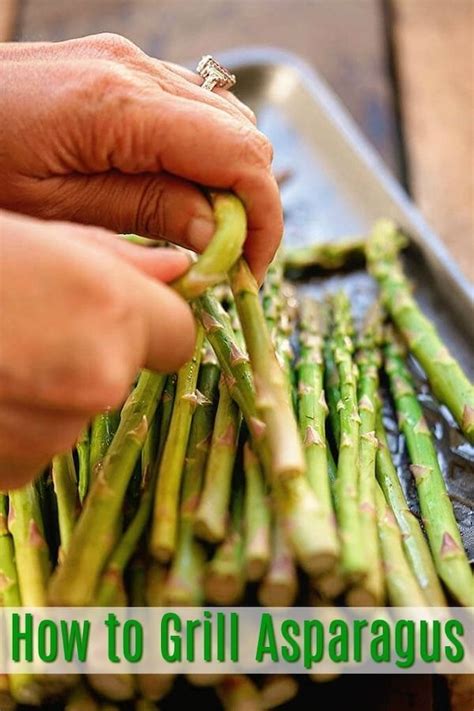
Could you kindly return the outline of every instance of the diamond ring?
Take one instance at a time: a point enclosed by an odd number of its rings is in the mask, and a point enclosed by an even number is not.
[[[204,80],[201,86],[205,89],[211,91],[216,87],[228,89],[235,85],[236,81],[236,77],[232,74],[216,60],[210,55],[204,55],[198,63],[196,70],[198,73]]]

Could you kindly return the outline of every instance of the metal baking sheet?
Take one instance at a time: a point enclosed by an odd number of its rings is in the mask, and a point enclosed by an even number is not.
[[[311,69],[294,56],[271,49],[234,50],[220,57],[237,75],[236,94],[256,111],[260,129],[269,136],[274,146],[276,172],[288,172],[289,177],[281,187],[285,215],[285,243],[295,246],[367,233],[376,219],[386,216],[393,219],[411,236],[412,244],[404,256],[406,268],[416,287],[416,297],[425,313],[433,320],[451,350],[471,377],[474,373],[473,345],[474,341],[473,290],[439,240],[428,227],[411,201],[361,134],[338,100]],[[474,559],[473,503],[474,497],[474,450],[460,434],[446,408],[439,406],[431,396],[422,372],[412,363],[420,398],[434,435],[443,472],[470,559]],[[357,320],[376,294],[376,286],[365,271],[327,277],[312,276],[298,283],[298,288],[318,295],[327,290],[344,287],[350,295]],[[387,397],[386,408],[386,423],[391,435],[394,459],[411,508],[419,514],[415,487],[408,469],[408,460],[403,438],[399,436]]]

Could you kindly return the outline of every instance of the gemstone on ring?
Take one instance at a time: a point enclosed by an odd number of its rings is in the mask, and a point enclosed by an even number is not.
[[[199,62],[196,69],[197,72],[204,80],[201,86],[205,89],[211,91],[216,87],[228,89],[235,85],[236,81],[236,77],[232,74],[215,59],[210,55],[204,55]]]

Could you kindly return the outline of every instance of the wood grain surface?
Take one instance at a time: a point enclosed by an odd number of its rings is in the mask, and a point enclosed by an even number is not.
[[[3,42],[11,40],[13,36],[14,27],[17,9],[17,0],[0,0],[0,42]]]
[[[474,281],[474,1],[467,0],[392,0],[393,6],[395,53],[398,70],[404,136],[406,144],[411,189],[415,199],[429,222],[442,238],[465,273]]]

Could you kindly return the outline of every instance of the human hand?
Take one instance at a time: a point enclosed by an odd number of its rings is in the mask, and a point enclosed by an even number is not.
[[[228,91],[216,89],[212,93],[200,88],[201,78],[186,69],[148,57],[132,43],[119,36],[105,34],[57,43],[0,44],[2,99],[0,106],[3,152],[0,158],[0,207],[45,218],[70,220],[153,237],[161,236],[201,252],[213,233],[212,211],[198,185],[233,190],[244,202],[248,215],[248,236],[245,253],[257,278],[261,280],[282,236],[282,213],[277,185],[271,173],[272,149],[267,139],[255,127],[254,114]]]
[[[18,487],[39,473],[55,454],[65,451],[74,444],[81,430],[94,414],[122,403],[139,368],[146,367],[172,373],[191,356],[195,337],[194,319],[189,307],[173,290],[162,283],[173,280],[189,267],[189,260],[183,253],[169,249],[146,249],[127,243],[102,229],[56,222],[45,222],[0,211],[0,488]]]

